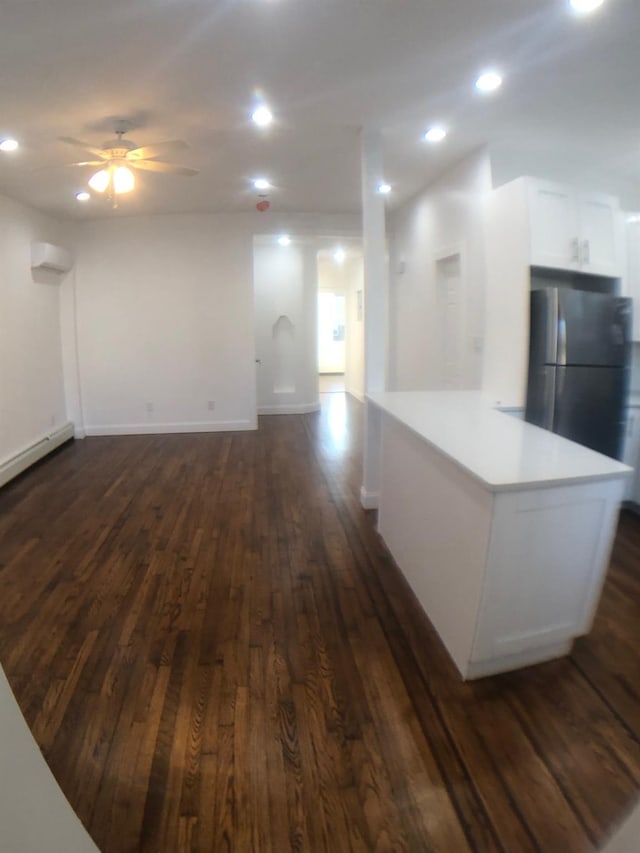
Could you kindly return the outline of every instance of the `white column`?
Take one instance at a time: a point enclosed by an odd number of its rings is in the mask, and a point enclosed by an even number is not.
[[[385,390],[386,384],[388,308],[388,272],[384,197],[377,192],[377,187],[384,178],[381,136],[379,131],[364,128],[361,133],[361,176],[365,311],[365,393]],[[364,436],[363,482],[361,489],[361,503],[366,508],[376,508],[378,504],[379,488],[381,428],[379,411],[367,403]]]
[[[74,266],[64,278],[60,288],[59,314],[61,337],[63,373],[67,419],[74,423],[74,438],[82,438],[86,436],[82,400],[78,347],[77,303],[77,286],[76,267]]]

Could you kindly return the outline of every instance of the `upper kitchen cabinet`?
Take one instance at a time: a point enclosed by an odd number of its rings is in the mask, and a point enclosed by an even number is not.
[[[526,177],[526,185],[530,239],[531,265],[615,277],[621,276],[623,271],[623,261],[619,228],[619,205],[616,198],[602,194],[577,192],[561,184]]]

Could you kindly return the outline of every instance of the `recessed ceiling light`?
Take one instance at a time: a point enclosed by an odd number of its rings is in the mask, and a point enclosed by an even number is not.
[[[377,190],[379,194],[385,195],[390,193],[391,191],[391,187],[388,183],[382,182],[378,185]]]
[[[488,71],[481,74],[477,79],[475,83],[475,86],[478,91],[485,92],[491,92],[497,90],[502,84],[502,79],[501,75],[494,71]]]
[[[278,239],[278,244],[283,247],[285,247],[289,246],[291,242],[291,237],[290,239],[289,235],[284,234],[286,235],[281,235]]]
[[[337,248],[334,252],[333,257],[337,264],[341,264],[345,262],[346,256],[346,252],[341,248]]]
[[[446,139],[447,133],[445,129],[439,126],[435,126],[428,129],[424,135],[424,140],[431,143],[436,143]]]
[[[580,14],[588,14],[596,10],[604,4],[604,0],[570,0],[570,4],[574,11]]]
[[[266,179],[262,178],[257,178],[259,179],[254,180],[253,184],[255,189],[261,191],[268,190],[271,186],[270,182]]]
[[[266,127],[270,125],[273,119],[272,111],[264,104],[257,107],[253,112],[251,116],[254,123],[260,127]]]
[[[75,196],[78,201],[83,202],[89,201],[91,197],[89,193],[85,191],[79,191],[81,192],[77,192]]]
[[[10,138],[4,138],[0,143],[0,150],[4,152],[12,152],[18,149],[19,145],[18,141],[14,139]]]
[[[630,224],[636,224],[640,223],[640,214],[629,214],[626,218],[626,222]]]

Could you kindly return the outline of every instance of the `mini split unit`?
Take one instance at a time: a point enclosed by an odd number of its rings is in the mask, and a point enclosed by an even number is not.
[[[35,242],[31,244],[31,268],[52,271],[59,273],[66,273],[73,267],[73,259],[71,253],[64,248],[45,242]]]

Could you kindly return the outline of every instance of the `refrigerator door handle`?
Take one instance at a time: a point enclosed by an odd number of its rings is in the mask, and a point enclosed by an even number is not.
[[[546,294],[544,303],[546,310],[546,320],[545,324],[546,330],[545,351],[543,359],[545,363],[557,364],[558,341],[559,301],[557,290]]]
[[[558,298],[557,317],[557,365],[566,366],[567,362],[567,334],[565,313],[561,298]]]
[[[543,421],[541,426],[549,431],[553,431],[554,425],[555,401],[556,397],[556,381],[557,369],[554,367],[546,367],[544,373],[544,398]]]

